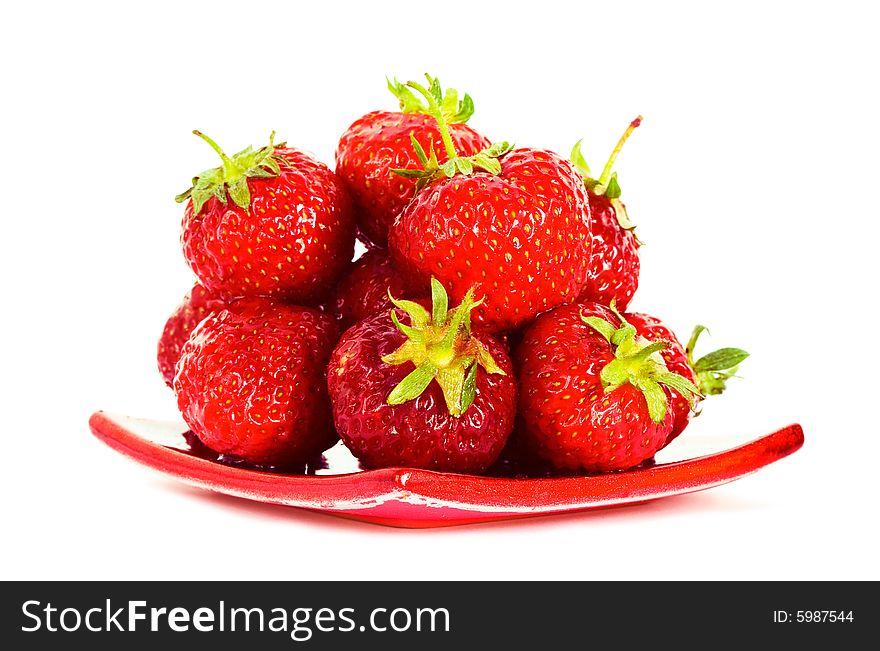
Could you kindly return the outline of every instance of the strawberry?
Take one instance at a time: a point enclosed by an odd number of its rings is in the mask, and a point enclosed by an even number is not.
[[[517,351],[520,374],[520,411],[527,443],[534,452],[558,470],[601,472],[628,469],[652,457],[666,442],[675,421],[670,388],[689,399],[700,393],[689,379],[668,370],[660,354],[670,344],[660,340],[650,342],[618,312],[596,303],[560,307],[540,316],[525,333]]]
[[[285,467],[300,465],[332,445],[336,440],[326,388],[326,365],[339,332],[333,318],[313,309],[275,303],[265,298],[245,298],[205,318],[196,328],[183,348],[174,382],[178,405],[185,421],[203,444],[227,458],[242,460],[251,464]]]
[[[226,300],[212,294],[197,282],[178,307],[168,319],[158,344],[157,358],[159,370],[169,388],[173,386],[176,364],[180,357],[182,349],[194,328],[209,314],[224,308],[228,304]]]
[[[636,313],[626,313],[624,318],[635,327],[640,335],[651,341],[667,341],[668,347],[660,352],[668,369],[672,372],[680,375],[698,387],[701,395],[693,396],[694,408],[701,401],[702,397],[721,394],[725,389],[727,380],[734,376],[740,363],[748,357],[748,353],[738,348],[724,348],[705,355],[695,362],[693,358],[693,352],[698,338],[707,328],[701,325],[696,326],[686,347],[682,345],[668,326],[658,319],[648,315]],[[664,445],[667,445],[683,431],[689,423],[691,415],[700,412],[691,408],[687,398],[670,387],[671,401],[670,405],[674,418],[673,428]]]
[[[491,332],[516,328],[556,305],[573,302],[586,279],[589,268],[590,237],[589,208],[583,181],[571,164],[549,151],[525,148],[511,150],[507,143],[496,144],[472,157],[459,157],[448,135],[440,105],[439,89],[432,79],[429,91],[415,81],[407,84],[425,96],[439,125],[449,162],[440,165],[432,147],[428,155],[415,138],[413,144],[424,169],[396,171],[418,181],[419,192],[390,228],[389,245],[393,261],[405,276],[423,284],[433,275],[445,285],[453,298],[460,301],[471,286],[486,299],[474,315],[474,322]]]
[[[607,305],[614,300],[620,310],[626,310],[638,286],[640,266],[638,250],[641,243],[635,235],[635,227],[629,219],[625,206],[620,200],[621,192],[616,173],[611,171],[619,153],[632,131],[640,125],[643,118],[639,115],[628,127],[614,149],[599,178],[594,179],[580,149],[581,141],[576,142],[570,158],[582,175],[587,189],[592,220],[591,227],[591,247],[590,268],[587,280],[578,297],[579,302],[595,301]]]
[[[412,198],[415,192],[416,182],[391,174],[392,168],[412,167],[418,164],[410,143],[411,136],[417,137],[420,141],[433,143],[438,148],[442,147],[441,134],[427,108],[403,83],[388,80],[388,88],[399,100],[401,112],[373,111],[356,120],[341,137],[336,153],[336,168],[354,200],[359,229],[363,238],[370,244],[381,247],[387,247],[388,231],[395,218]],[[441,107],[449,125],[449,136],[457,149],[466,155],[475,154],[490,145],[489,141],[465,124],[474,112],[473,102],[467,93],[459,102],[457,90],[448,89],[442,94]]]
[[[406,283],[393,266],[387,252],[380,249],[369,250],[356,261],[340,281],[331,297],[329,309],[338,318],[343,330],[360,321],[381,311],[387,312],[393,307],[388,293],[400,296],[409,296]]]
[[[298,303],[313,304],[323,299],[352,259],[355,227],[350,198],[334,173],[307,153],[273,142],[274,132],[268,145],[256,151],[249,147],[229,158],[212,139],[196,131],[220,155],[223,163],[221,167],[209,170],[194,178],[192,187],[177,197],[178,202],[186,201],[181,240],[186,260],[206,289],[223,296],[270,296]]]
[[[470,313],[479,304],[468,291],[460,307],[448,309],[448,296],[440,283],[432,278],[432,310],[430,314],[421,303],[394,299],[391,314],[377,314],[348,329],[335,348],[328,369],[328,384],[336,427],[349,450],[368,468],[402,466],[463,473],[481,473],[496,460],[513,427],[516,409],[516,386],[510,359],[502,345],[494,338],[471,330]]]

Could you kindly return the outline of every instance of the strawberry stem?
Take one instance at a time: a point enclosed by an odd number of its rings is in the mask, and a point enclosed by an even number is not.
[[[643,118],[640,114],[629,125],[620,138],[609,158],[598,180],[598,184],[604,187],[608,185],[611,176],[612,170],[617,158],[629,136],[640,125]]]
[[[193,133],[209,144],[220,157],[223,163],[224,175],[227,181],[235,180],[240,173],[240,171],[235,163],[213,139],[198,130],[193,130]]]
[[[474,110],[473,100],[466,92],[459,101],[459,95],[457,90],[450,88],[443,90],[438,80],[426,74],[432,90],[436,90],[435,97],[448,124],[465,124],[473,114]],[[430,114],[430,107],[425,105],[411,90],[407,85],[398,81],[396,77],[392,80],[386,77],[387,86],[390,92],[398,99],[400,110],[404,113],[413,113]]]
[[[421,169],[392,169],[391,172],[407,178],[416,180],[416,191],[420,190],[433,181],[444,177],[451,178],[458,174],[470,176],[478,169],[497,176],[501,173],[502,167],[499,158],[507,154],[513,148],[508,142],[498,142],[472,156],[460,157],[456,150],[450,134],[449,123],[464,114],[469,116],[472,111],[472,103],[467,95],[460,105],[456,104],[457,95],[450,89],[445,97],[437,78],[426,74],[428,88],[414,81],[410,81],[404,86],[415,90],[425,98],[428,106],[424,112],[433,117],[437,124],[448,160],[441,165],[435,151],[432,140],[427,153],[413,133],[410,136],[414,151],[422,167]],[[460,106],[458,111],[451,121],[448,114],[455,106]]]
[[[406,85],[420,93],[426,100],[428,104],[430,114],[435,118],[447,156],[450,160],[456,158],[458,155],[452,140],[447,122],[440,105],[434,95],[417,82],[413,81],[408,81]]]

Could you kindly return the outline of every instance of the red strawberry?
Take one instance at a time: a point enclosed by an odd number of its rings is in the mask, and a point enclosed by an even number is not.
[[[669,327],[657,318],[637,313],[624,314],[625,319],[635,327],[640,335],[651,341],[665,340],[669,345],[661,353],[668,369],[672,372],[682,376],[697,386],[702,394],[693,397],[695,408],[703,397],[722,393],[726,387],[726,380],[734,376],[740,363],[748,357],[748,353],[738,348],[724,348],[708,354],[694,362],[693,351],[700,334],[708,328],[698,324],[693,331],[687,347],[683,347]],[[692,414],[700,412],[692,409],[685,397],[670,387],[671,401],[670,406],[674,416],[673,428],[664,445],[667,445],[687,427]]]
[[[431,275],[441,280],[454,299],[460,300],[470,287],[487,298],[474,315],[475,322],[491,332],[515,328],[551,307],[574,301],[587,276],[589,265],[589,208],[583,181],[571,165],[550,151],[531,149],[509,150],[507,143],[499,143],[472,157],[459,157],[447,138],[443,138],[450,161],[441,166],[432,150],[430,156],[415,143],[425,170],[398,170],[408,176],[418,178],[422,189],[398,217],[390,230],[389,245],[393,261],[405,276],[424,283]],[[442,134],[447,129],[439,105],[438,88],[432,83],[429,91],[413,81],[408,84],[422,92],[432,107]]]
[[[580,293],[578,300],[582,302],[594,301],[608,306],[614,299],[619,310],[626,310],[638,286],[640,266],[638,250],[640,243],[635,234],[635,227],[629,220],[625,206],[620,200],[621,193],[616,174],[611,171],[615,161],[629,135],[639,126],[643,118],[639,115],[629,126],[617,144],[599,178],[592,178],[590,170],[580,150],[581,141],[577,142],[572,151],[571,159],[583,176],[587,188],[592,219],[591,230],[592,235],[590,269],[587,281]]]
[[[279,304],[266,299],[248,298],[236,302],[225,309],[210,315],[196,327],[183,349],[174,382],[179,407],[186,423],[206,446],[221,454],[253,464],[286,467],[301,464],[331,446],[336,440],[326,388],[326,365],[338,334],[334,318],[312,309]]]
[[[408,168],[419,164],[410,142],[413,136],[442,150],[441,134],[427,108],[407,87],[396,81],[388,83],[389,90],[399,99],[401,112],[373,111],[355,121],[341,137],[336,154],[337,172],[344,181],[355,203],[357,219],[361,234],[368,242],[380,247],[387,247],[388,231],[395,218],[414,196],[416,183],[391,173],[392,168]],[[443,95],[442,108],[449,124],[449,136],[457,149],[465,155],[475,154],[490,145],[489,141],[465,124],[475,110],[471,99],[466,93],[460,103],[455,89],[447,89]]]
[[[206,288],[223,296],[270,296],[299,303],[313,304],[325,297],[352,259],[355,227],[350,198],[334,173],[307,153],[273,142],[274,133],[267,147],[254,151],[250,147],[229,158],[208,136],[195,132],[215,149],[223,161],[222,167],[209,170],[194,178],[193,187],[177,197],[179,203],[187,200],[181,236],[185,259]]]
[[[180,357],[182,349],[194,328],[209,314],[224,308],[228,304],[226,300],[214,295],[197,282],[192,289],[185,297],[183,301],[167,320],[161,337],[158,343],[158,350],[157,357],[159,370],[168,386],[173,386],[176,364]]]
[[[338,317],[343,330],[360,321],[379,312],[387,313],[392,307],[388,292],[397,296],[409,296],[406,283],[393,266],[387,252],[379,249],[368,251],[354,263],[338,284],[330,301],[330,310]]]
[[[672,430],[675,416],[671,407],[671,387],[682,395],[695,395],[699,390],[685,378],[669,371],[659,353],[669,344],[661,341],[650,342],[619,314],[597,303],[561,307],[540,316],[526,332],[517,350],[520,373],[520,410],[528,446],[556,469],[601,472],[631,468],[652,456],[664,444]]]
[[[328,370],[328,383],[336,427],[345,443],[366,468],[404,466],[465,473],[482,472],[496,460],[513,427],[516,408],[516,386],[510,359],[502,345],[491,336],[470,332],[470,313],[478,304],[469,291],[459,307],[448,311],[448,297],[439,282],[432,280],[433,310],[431,315],[420,303],[396,300],[390,314],[378,314],[355,325],[344,334],[333,353]]]

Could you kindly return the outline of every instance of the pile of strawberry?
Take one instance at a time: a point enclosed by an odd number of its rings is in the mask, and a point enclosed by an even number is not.
[[[199,281],[167,323],[159,344],[159,369],[175,393],[184,419],[200,442],[225,459],[264,467],[293,468],[306,464],[341,439],[365,468],[403,466],[479,474],[502,462],[560,471],[605,472],[630,468],[647,460],[684,430],[702,397],[719,393],[747,353],[729,347],[693,361],[693,348],[703,327],[698,326],[685,347],[659,318],[625,311],[639,284],[639,246],[612,167],[623,143],[641,120],[632,121],[599,177],[593,177],[576,144],[570,162],[551,151],[493,143],[466,125],[474,104],[428,75],[427,84],[388,82],[401,111],[373,111],[354,122],[339,140],[335,172],[305,152],[276,142],[229,156],[208,137],[196,131],[221,157],[222,166],[202,172],[177,200],[186,203],[181,238],[184,255]],[[367,246],[367,253],[352,262],[356,236]]]

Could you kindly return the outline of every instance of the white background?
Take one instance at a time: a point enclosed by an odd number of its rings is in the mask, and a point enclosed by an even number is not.
[[[17,3],[5,8],[0,37],[2,57],[1,188],[3,436],[1,578],[239,578],[274,579],[395,578],[518,578],[879,579],[877,541],[877,302],[878,176],[877,21],[868,3],[662,3],[457,3],[390,2],[332,3]],[[394,530],[216,496],[177,484],[117,455],[90,436],[86,419],[96,409],[174,420],[175,401],[155,370],[155,343],[166,318],[193,281],[178,246],[181,209],[173,200],[195,173],[216,164],[213,153],[189,132],[198,127],[232,150],[263,143],[271,130],[331,164],[337,138],[353,120],[371,109],[396,107],[383,76],[413,77],[426,71],[473,95],[477,110],[471,124],[489,137],[566,152],[578,137],[593,168],[600,168],[625,124],[639,112],[646,118],[617,163],[624,198],[644,240],[642,285],[633,306],[666,319],[684,337],[698,320],[713,329],[704,345],[739,345],[753,353],[727,395],[711,401],[685,436],[746,440],[794,421],[804,425],[807,444],[793,456],[725,487],[633,508],[434,531]]]

